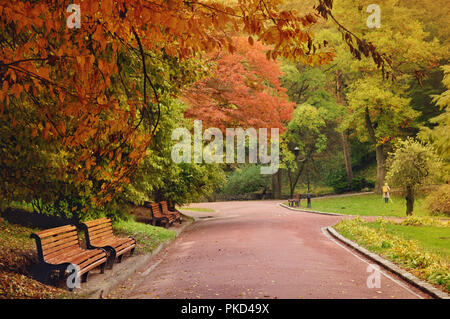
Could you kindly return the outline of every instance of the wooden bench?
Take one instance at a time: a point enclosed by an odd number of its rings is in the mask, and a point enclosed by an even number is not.
[[[94,250],[83,249],[80,245],[77,228],[71,224],[66,226],[58,227],[31,234],[31,238],[35,239],[36,243],[40,271],[40,275],[44,276],[45,280],[49,279],[53,271],[59,271],[59,279],[62,280],[70,265],[74,265],[79,268],[77,275],[82,277],[82,282],[86,282],[89,271],[99,266],[102,274],[104,272],[107,260],[107,254],[105,250],[101,249],[92,249]],[[74,288],[69,287],[69,291]]]
[[[181,214],[180,212],[176,210],[174,211],[170,211],[168,208],[168,206],[167,201],[162,201],[158,204],[160,204],[161,210],[164,215],[172,215],[174,216],[176,221],[177,221],[181,224],[182,223]]]
[[[144,202],[144,207],[149,208],[152,216],[152,225],[155,226],[159,223],[159,225],[164,225],[165,228],[169,227],[173,222],[175,220],[175,216],[171,215],[165,215],[163,214],[159,204],[158,203]]]
[[[117,257],[119,264],[122,260],[122,256],[129,251],[132,256],[136,246],[136,240],[131,237],[124,237],[120,238],[113,235],[112,221],[108,218],[103,218],[81,223],[81,226],[85,234],[87,249],[95,249],[100,248],[106,250],[108,253],[108,257],[111,270]]]
[[[299,193],[297,193],[295,199],[288,199],[288,205],[290,206],[294,206],[294,203],[297,207],[300,206],[301,196],[301,194]]]

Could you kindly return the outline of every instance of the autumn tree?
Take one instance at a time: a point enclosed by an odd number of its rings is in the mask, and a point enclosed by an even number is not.
[[[388,52],[387,57],[391,70],[381,69],[396,81],[385,81],[364,55],[357,54],[357,59],[349,64],[347,75],[350,79],[344,96],[349,106],[350,115],[343,123],[342,128],[356,130],[358,138],[362,141],[370,141],[376,152],[377,162],[377,169],[376,190],[380,190],[386,173],[385,164],[386,152],[391,142],[397,138],[413,134],[413,129],[418,126],[415,120],[420,115],[411,106],[407,91],[411,81],[421,81],[423,76],[432,68],[436,66],[442,56],[441,45],[437,39],[430,39],[427,33],[423,30],[423,26],[416,18],[413,11],[406,6],[402,6],[395,0],[385,0],[378,3],[382,9],[382,22],[380,28],[369,29],[366,24],[367,15],[364,10],[370,2],[362,1],[360,5],[356,5],[353,1],[340,0],[333,11],[335,17],[347,25],[352,25],[352,30],[383,52]],[[351,46],[360,46],[359,42],[344,37],[344,41]]]
[[[296,59],[305,64],[318,65],[329,62],[335,54],[322,43],[316,43],[310,28],[330,16],[333,0],[320,1],[313,11],[300,13],[283,9],[279,0],[224,2],[220,1],[144,0],[129,1],[123,0],[87,0],[80,3],[80,28],[67,28],[66,23],[71,13],[66,11],[70,1],[38,1],[16,0],[0,2],[0,110],[4,131],[24,130],[20,141],[8,137],[2,141],[8,145],[1,149],[0,158],[5,158],[8,150],[23,148],[23,154],[29,152],[28,145],[40,154],[42,145],[44,151],[62,155],[55,163],[57,171],[50,174],[72,185],[73,189],[96,189],[92,202],[100,204],[110,201],[130,181],[130,177],[143,159],[158,127],[164,107],[164,100],[179,95],[179,90],[202,73],[197,67],[190,65],[205,57],[205,53],[214,52],[221,49],[235,52],[237,47],[232,37],[237,32],[245,34],[249,42],[258,42],[271,47],[265,53],[268,60],[280,57]],[[11,174],[1,195],[8,200],[26,198],[17,194],[34,187],[28,179],[20,179],[18,173]],[[371,54],[374,61],[380,66],[386,62],[385,58],[370,45],[363,43],[359,48],[351,48],[353,53],[363,51]],[[3,175],[20,171],[18,161],[9,160],[2,164]],[[49,161],[27,162],[36,179],[40,179],[39,171]],[[11,198],[9,188],[20,189]]]
[[[269,48],[256,41],[252,46],[248,43],[246,38],[241,37],[233,39],[237,46],[236,53],[218,52],[216,60],[217,65],[213,70],[211,76],[205,78],[191,86],[183,93],[183,98],[190,107],[185,113],[187,117],[203,120],[205,126],[217,127],[225,132],[225,128],[241,127],[266,128],[276,128],[283,129],[284,122],[291,118],[294,104],[290,102],[285,89],[281,86],[280,79],[282,75],[278,63],[272,60],[268,61],[265,54]]]
[[[431,142],[435,148],[437,153],[442,159],[444,163],[444,176],[447,181],[450,177],[450,108],[449,110],[450,102],[450,65],[446,65],[441,68],[444,70],[445,74],[443,82],[447,90],[441,94],[433,96],[434,102],[440,107],[443,112],[429,121],[435,126],[431,128],[423,126],[418,137],[425,141]]]

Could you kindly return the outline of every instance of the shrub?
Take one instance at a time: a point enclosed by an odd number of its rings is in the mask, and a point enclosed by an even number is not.
[[[247,194],[255,192],[265,188],[269,186],[270,181],[267,176],[260,173],[260,167],[256,165],[251,166],[246,166],[237,169],[232,173],[228,177],[226,185],[223,189],[223,193],[226,195]]]
[[[435,191],[431,193],[427,196],[425,206],[431,214],[442,214],[450,216],[450,184],[445,184],[441,186]]]
[[[362,176],[352,178],[352,184],[350,185],[348,184],[347,175],[345,170],[339,170],[337,171],[333,171],[328,174],[326,178],[327,181],[327,185],[333,188],[334,192],[339,194],[348,191],[360,191],[367,188],[373,188],[375,183],[373,181],[367,180]]]
[[[346,172],[343,170],[338,170],[336,171],[332,171],[326,176],[327,185],[333,188],[334,192],[338,194],[343,193],[349,190],[348,180],[347,179]]]
[[[351,190],[354,191],[361,191],[362,189],[369,188],[373,188],[374,186],[374,182],[372,181],[366,180],[366,178],[362,176],[358,176],[360,177],[354,177],[352,180]]]

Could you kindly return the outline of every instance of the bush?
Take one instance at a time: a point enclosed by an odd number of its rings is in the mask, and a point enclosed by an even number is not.
[[[340,194],[349,191],[360,191],[366,188],[374,188],[375,182],[370,180],[366,180],[366,178],[362,176],[352,178],[352,184],[350,185],[348,184],[347,175],[345,170],[339,170],[337,171],[333,171],[328,174],[326,178],[328,186],[333,187],[334,192]]]
[[[260,173],[260,166],[253,165],[251,166],[246,166],[237,169],[231,173],[227,179],[226,185],[223,189],[223,194],[228,195],[239,195],[252,193],[263,189],[268,187],[270,181],[267,176]]]
[[[375,181],[366,180],[366,178],[361,176],[358,177],[354,177],[352,181],[351,190],[354,191],[361,191],[362,189],[369,188],[374,188]]]
[[[450,216],[450,184],[445,184],[440,186],[436,191],[427,196],[425,206],[431,214],[442,214]]]
[[[347,179],[346,172],[343,170],[338,170],[336,171],[332,171],[326,176],[327,185],[333,188],[334,192],[338,194],[343,193],[349,190],[350,190]]]

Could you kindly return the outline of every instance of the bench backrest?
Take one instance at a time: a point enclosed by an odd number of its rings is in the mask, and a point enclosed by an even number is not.
[[[110,238],[114,236],[113,232],[112,223],[109,218],[102,218],[86,222],[83,223],[85,229],[86,239],[87,243],[91,243],[95,241],[99,241]]]
[[[165,214],[169,212],[167,201],[162,201],[160,202],[162,213]]]
[[[161,218],[165,217],[162,213],[160,209],[160,207],[158,203],[154,202],[155,203],[145,202],[144,205],[145,207],[150,208],[153,218]]]
[[[37,233],[33,233],[30,237],[35,239],[38,253],[38,257],[41,262],[54,257],[60,255],[68,250],[79,247],[79,241],[77,229],[74,225],[70,225],[63,226],[49,229]]]
[[[296,195],[296,200],[300,200],[301,199],[301,195],[302,194],[298,193]]]

